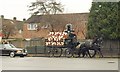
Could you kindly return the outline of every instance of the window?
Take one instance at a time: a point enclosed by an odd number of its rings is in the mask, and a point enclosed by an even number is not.
[[[44,25],[40,28],[46,29],[50,26],[48,25]]]
[[[38,25],[36,24],[28,24],[27,27],[28,30],[37,30]]]
[[[0,43],[0,49],[4,48],[3,47],[2,43],[1,45]]]
[[[7,48],[16,48],[14,45],[10,44],[4,44],[4,47]]]

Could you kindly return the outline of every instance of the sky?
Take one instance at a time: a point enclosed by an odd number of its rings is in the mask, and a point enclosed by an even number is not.
[[[31,16],[29,10],[28,12],[28,7],[26,6],[30,5],[31,2],[35,2],[37,0],[0,0],[0,15],[4,15],[4,18],[9,19],[13,19],[14,16],[15,18],[16,16],[17,20],[23,20],[23,18],[26,18],[27,19]],[[84,13],[89,12],[90,8],[91,8],[92,0],[56,0],[57,2],[61,2],[62,5],[64,5],[64,13]]]

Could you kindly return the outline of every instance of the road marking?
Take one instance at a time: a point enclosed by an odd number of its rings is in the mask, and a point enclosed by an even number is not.
[[[108,63],[115,63],[115,61],[108,61]]]

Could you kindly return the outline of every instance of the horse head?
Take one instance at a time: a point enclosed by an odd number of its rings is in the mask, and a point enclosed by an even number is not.
[[[101,45],[103,42],[103,38],[101,37],[99,37],[96,42],[97,45]]]

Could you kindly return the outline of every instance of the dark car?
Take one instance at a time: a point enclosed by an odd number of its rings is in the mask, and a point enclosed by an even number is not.
[[[16,48],[13,44],[0,44],[0,55],[10,55],[8,56],[13,57],[18,56],[23,57],[27,55],[27,50],[25,49],[20,48]]]

